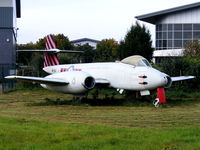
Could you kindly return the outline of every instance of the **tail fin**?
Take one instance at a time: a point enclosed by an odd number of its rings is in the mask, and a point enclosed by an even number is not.
[[[52,54],[47,53],[45,54],[44,55],[44,67],[50,66],[59,65],[59,62],[57,58],[57,54],[56,53],[52,53]],[[52,49],[56,49],[56,46],[53,40],[51,35],[47,35],[45,43],[46,50]]]

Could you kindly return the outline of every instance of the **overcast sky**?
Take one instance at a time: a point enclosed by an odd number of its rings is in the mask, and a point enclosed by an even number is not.
[[[21,18],[17,19],[18,35],[18,43],[23,44],[29,42],[34,42],[48,34],[55,34],[62,33],[66,36],[71,40],[73,40],[86,37],[98,40],[109,38],[113,38],[118,41],[122,40],[130,27],[136,21],[135,16],[141,15],[161,10],[179,6],[192,3],[199,2],[198,0],[169,0],[165,1],[157,0],[136,0],[138,1],[130,0],[33,0],[21,0]],[[154,34],[155,30],[153,25],[145,23],[152,35],[152,40],[154,40],[155,36]]]

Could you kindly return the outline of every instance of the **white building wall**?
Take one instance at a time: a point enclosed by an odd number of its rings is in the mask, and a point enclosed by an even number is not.
[[[0,7],[13,7],[13,4],[15,0],[0,0]]]
[[[156,21],[156,24],[168,24],[172,23],[170,24],[183,23],[200,23],[200,8],[194,8],[190,10],[186,10],[182,12],[179,12],[164,16],[161,16],[163,17],[159,19],[157,23]]]

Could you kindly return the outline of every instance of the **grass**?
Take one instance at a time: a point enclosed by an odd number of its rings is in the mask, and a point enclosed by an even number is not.
[[[78,101],[73,102],[73,97],[70,95],[66,95],[43,90],[19,90],[0,95],[0,149],[5,150],[24,150],[63,149],[77,150],[82,149],[91,149],[110,150],[114,149],[147,150],[194,150],[200,149],[200,118],[200,101],[198,98],[194,99],[177,99],[179,100],[170,99],[168,104],[164,105],[157,109],[147,102],[140,102],[143,104],[140,105],[130,102],[123,103],[121,99],[117,99],[119,106],[103,105],[90,106],[91,102],[86,102],[82,104]]]

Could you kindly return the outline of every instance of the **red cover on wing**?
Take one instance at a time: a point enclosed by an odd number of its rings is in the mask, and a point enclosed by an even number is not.
[[[166,103],[165,91],[164,88],[157,88],[157,95],[160,103]]]

